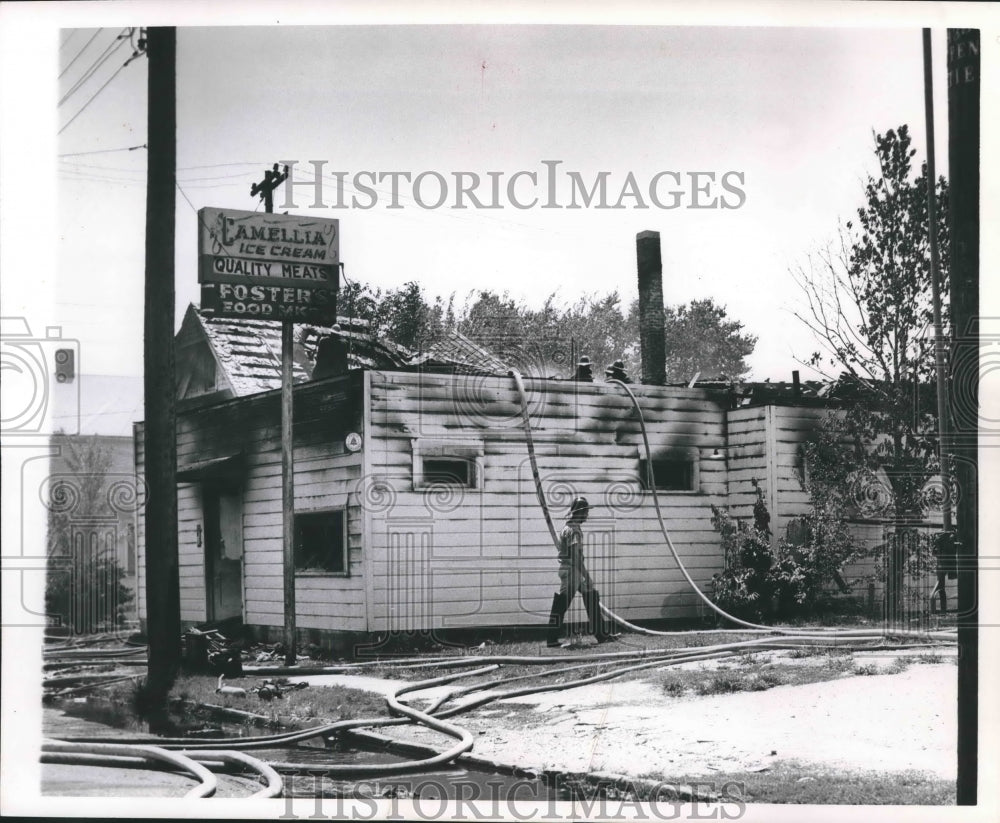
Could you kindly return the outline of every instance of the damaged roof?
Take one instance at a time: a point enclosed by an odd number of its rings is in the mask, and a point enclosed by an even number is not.
[[[508,367],[488,350],[456,331],[451,331],[423,352],[415,353],[371,332],[369,321],[354,317],[338,317],[337,328],[311,324],[294,324],[293,381],[299,383],[312,379],[319,343],[325,336],[337,334],[347,345],[348,369],[386,369],[406,371],[413,370],[470,374],[507,374]],[[205,316],[196,305],[190,304],[183,326],[195,325],[201,329],[223,374],[217,385],[227,385],[237,397],[280,388],[281,376],[281,322],[253,319],[223,319]]]
[[[448,332],[424,352],[412,358],[409,365],[424,370],[449,371],[466,374],[506,375],[510,367],[489,350],[478,344],[456,330]]]
[[[281,378],[281,349],[282,325],[280,321],[223,319],[206,317],[192,303],[187,314],[200,325],[234,393],[239,396],[280,388]],[[388,368],[394,369],[404,367],[410,354],[390,341],[373,337],[366,319],[338,317],[339,336],[347,342],[349,368],[359,369]],[[293,364],[293,382],[304,382],[312,378],[318,344],[321,338],[336,333],[332,327],[296,323],[294,331]]]

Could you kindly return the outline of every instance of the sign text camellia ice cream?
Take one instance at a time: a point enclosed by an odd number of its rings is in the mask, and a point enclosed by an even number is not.
[[[202,284],[202,308],[210,310],[218,317],[256,317],[267,319],[322,323],[333,322],[339,281],[339,221],[334,219],[204,208],[199,211],[199,280]]]

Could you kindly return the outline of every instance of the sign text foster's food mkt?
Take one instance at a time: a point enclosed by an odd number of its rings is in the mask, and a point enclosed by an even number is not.
[[[254,318],[319,323],[335,322],[336,293],[339,283],[339,220],[203,207],[199,212],[199,281],[202,285],[202,308],[211,311],[218,317]]]

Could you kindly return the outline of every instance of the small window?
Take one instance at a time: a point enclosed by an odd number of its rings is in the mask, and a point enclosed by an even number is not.
[[[414,439],[412,443],[413,455],[413,485],[415,491],[442,485],[459,487],[467,489],[481,489],[483,481],[483,444],[469,441],[458,442],[442,440]]]
[[[696,491],[696,465],[693,460],[684,458],[669,458],[667,459],[654,459],[652,463],[655,486],[658,491]],[[640,484],[643,489],[649,490],[649,484],[648,461],[642,458],[639,462],[639,470]]]
[[[315,572],[341,574],[348,574],[346,527],[345,511],[341,510],[295,514],[294,523],[294,555],[296,572]]]
[[[423,458],[423,483],[428,484],[439,484],[458,485],[468,487],[474,487],[475,471],[472,462],[463,458]]]

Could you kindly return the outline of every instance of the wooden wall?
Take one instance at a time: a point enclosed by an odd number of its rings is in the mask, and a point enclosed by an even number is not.
[[[535,495],[515,384],[511,378],[370,372],[370,418],[365,460],[377,493],[367,511],[371,550],[366,553],[371,631],[414,630],[479,625],[536,625],[545,621],[558,580],[556,554]],[[586,529],[588,566],[609,607],[628,619],[692,617],[699,613],[698,601],[676,567],[659,531],[650,494],[640,490],[638,473],[642,439],[630,400],[619,387],[604,383],[526,380],[539,469],[558,531],[573,495],[584,494],[594,507]],[[702,389],[633,386],[642,406],[653,453],[695,453],[700,474],[700,492],[659,493],[667,527],[687,567],[703,589],[722,564],[719,536],[711,526],[710,503],[725,505],[726,483],[725,461],[704,459],[723,444],[723,402]],[[481,452],[482,475],[479,489],[413,488],[414,449],[449,443]],[[573,618],[582,618],[578,600]]]
[[[558,581],[556,555],[535,494],[517,392],[512,378],[371,371],[296,387],[295,468],[297,512],[347,507],[350,575],[299,575],[296,580],[299,628],[371,632],[544,624]],[[682,577],[660,533],[650,494],[639,487],[639,459],[644,456],[640,428],[627,395],[613,384],[525,379],[541,478],[558,532],[574,495],[585,494],[594,508],[585,529],[587,563],[607,605],[627,619],[692,618],[707,611]],[[699,476],[697,492],[659,492],[668,531],[686,566],[704,592],[724,562],[718,534],[711,525],[711,504],[726,508],[737,517],[752,518],[754,478],[763,487],[775,537],[783,536],[788,521],[809,511],[809,499],[802,485],[799,446],[828,412],[824,409],[772,405],[728,410],[726,397],[706,390],[635,385],[654,456],[694,456]],[[270,392],[181,412],[178,418],[179,468],[243,452],[244,616],[247,625],[282,626],[281,503],[279,393]],[[182,620],[195,623],[206,619],[204,548],[197,545],[198,525],[204,530],[200,481],[178,484]],[[476,488],[415,486],[415,454],[431,449],[474,455],[480,471]],[[139,615],[145,617],[143,517],[137,526]],[[349,430],[364,433],[362,452],[347,454],[342,439]],[[136,427],[136,465],[143,477],[142,425]],[[584,619],[579,598],[569,619]],[[726,455],[724,460],[711,459],[714,448]]]
[[[803,485],[802,464],[799,452],[801,445],[830,412],[824,408],[768,405],[735,409],[728,412],[729,465],[728,510],[734,516],[751,522],[756,495],[752,482],[755,478],[762,489],[771,519],[770,523],[774,540],[784,537],[789,521],[807,514],[810,510],[809,496]]]
[[[757,481],[765,491],[765,499],[774,485],[769,476],[768,453],[771,445],[768,439],[769,407],[759,406],[735,409],[727,411],[728,446],[727,451],[728,479],[726,508],[732,516],[750,522],[753,517],[753,507],[757,499],[753,481]]]
[[[819,426],[830,413],[830,409],[811,407],[773,406],[767,408],[772,412],[774,447],[774,481],[776,485],[776,503],[772,510],[772,531],[777,538],[785,536],[788,522],[809,513],[811,508],[809,495],[803,484],[803,471],[800,447]]]
[[[362,474],[362,454],[345,452],[342,439],[348,431],[361,431],[362,374],[295,387],[295,504],[297,512],[347,507],[350,575],[301,574],[296,577],[297,624],[299,628],[353,631],[365,630],[364,580],[362,574],[362,517],[356,494]],[[177,427],[179,469],[244,452],[245,470],[242,475],[243,529],[244,622],[251,626],[283,626],[280,415],[280,395],[276,391],[179,413]],[[204,544],[197,546],[197,526],[202,524],[202,483],[197,481],[178,485],[179,545],[182,620],[196,622],[205,620]],[[141,437],[137,439],[137,470],[141,478],[143,467]],[[144,531],[140,528],[137,540],[140,553],[145,549]],[[140,597],[140,617],[145,617],[145,594]]]

